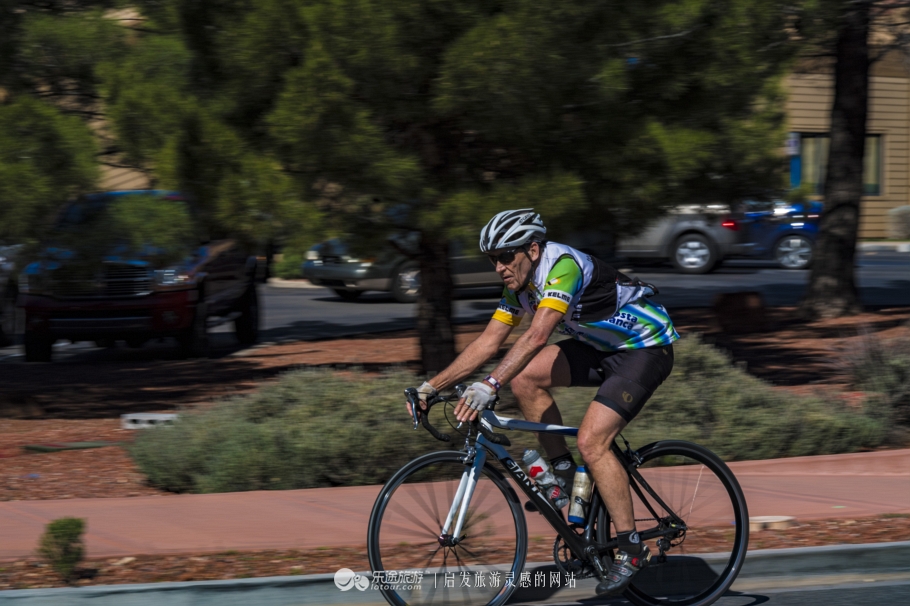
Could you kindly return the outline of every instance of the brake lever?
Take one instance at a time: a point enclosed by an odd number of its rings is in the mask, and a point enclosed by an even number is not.
[[[466,384],[460,383],[455,386],[455,392],[458,397],[459,401],[463,396],[467,388]],[[456,426],[456,430],[461,428],[464,422],[458,422],[460,423]]]
[[[417,429],[420,425],[419,412],[419,396],[416,388],[410,387],[403,390],[411,406],[411,410],[413,421],[413,429]]]

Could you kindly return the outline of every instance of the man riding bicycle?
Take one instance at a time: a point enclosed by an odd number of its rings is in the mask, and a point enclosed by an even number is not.
[[[455,417],[462,422],[473,421],[480,412],[492,404],[503,385],[509,384],[527,421],[561,425],[562,417],[549,391],[554,387],[593,386],[600,387],[578,430],[577,447],[597,487],[617,531],[618,551],[606,579],[596,586],[598,595],[622,594],[634,575],[650,561],[650,553],[636,532],[630,488],[625,470],[610,452],[610,444],[669,375],[673,365],[672,343],[679,338],[664,308],[646,299],[657,292],[651,285],[632,280],[605,263],[571,247],[546,240],[546,227],[532,208],[500,212],[481,230],[480,249],[487,254],[504,283],[503,298],[484,332],[463,351],[450,366],[417,389],[422,400],[460,382],[492,358],[526,314],[532,317],[531,324],[489,376],[469,387],[455,409]],[[537,434],[563,486],[571,485],[576,466],[563,436],[551,434]],[[554,331],[574,337],[549,346],[546,342]]]

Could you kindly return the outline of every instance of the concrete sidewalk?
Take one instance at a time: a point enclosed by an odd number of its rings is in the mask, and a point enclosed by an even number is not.
[[[0,560],[32,555],[47,522],[62,516],[87,518],[86,544],[89,556],[106,557],[144,554],[171,554],[230,550],[307,549],[325,546],[358,546],[366,543],[367,523],[379,486],[151,497],[0,502]],[[887,513],[910,513],[910,450],[876,452],[734,463],[730,465],[746,493],[750,516],[788,515],[801,520],[862,517]],[[554,531],[536,514],[527,515],[529,535],[551,536]]]
[[[905,252],[910,252],[910,242],[906,241],[861,241],[857,243],[857,249],[861,251],[882,251]]]

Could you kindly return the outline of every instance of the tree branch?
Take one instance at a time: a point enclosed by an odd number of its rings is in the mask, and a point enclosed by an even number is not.
[[[623,43],[598,45],[602,47],[619,47],[630,46],[647,42],[669,39],[684,37],[701,28],[700,25],[687,30],[673,34],[641,39]]]

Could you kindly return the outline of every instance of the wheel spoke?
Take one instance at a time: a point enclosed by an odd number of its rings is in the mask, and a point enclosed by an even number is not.
[[[419,590],[385,587],[381,590],[389,603],[397,605],[478,604],[502,605],[512,592],[477,582],[476,575],[495,569],[511,571],[517,577],[523,565],[527,543],[523,513],[506,480],[485,468],[478,479],[463,526],[464,541],[454,545],[444,545],[445,539],[413,545],[406,542],[407,535],[416,533],[423,536],[436,525],[440,528],[451,507],[457,486],[465,467],[457,452],[428,455],[411,463],[382,490],[377,501],[377,512],[371,518],[368,545],[371,568],[376,571],[419,570],[426,573]]]
[[[656,540],[645,541],[655,558],[650,566],[636,576],[627,597],[638,606],[652,606],[670,604],[681,606],[710,603],[726,591],[742,563],[748,540],[748,515],[737,484],[723,465],[705,449],[683,442],[666,441],[640,451],[643,461],[639,471],[654,491],[672,512],[686,523],[686,529],[671,539],[665,562],[658,561],[659,548]],[[633,497],[636,520],[643,520],[649,517],[639,498]],[[662,512],[655,499],[645,492],[644,496],[665,520],[671,512]],[[608,538],[598,529],[598,539],[605,542]]]

